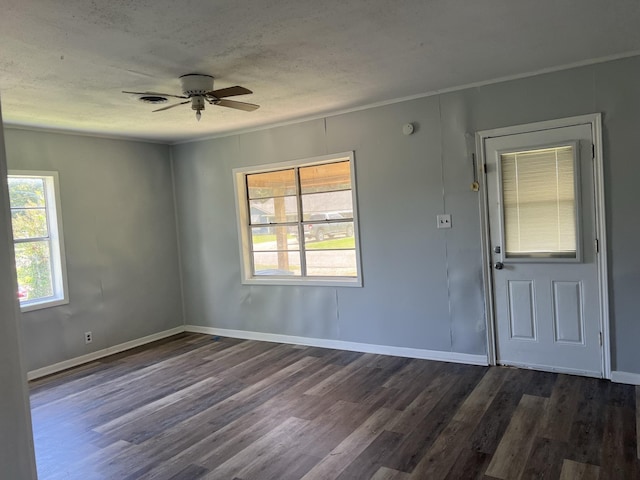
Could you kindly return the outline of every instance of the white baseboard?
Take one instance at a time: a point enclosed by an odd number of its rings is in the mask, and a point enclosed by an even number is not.
[[[479,355],[411,348],[361,343],[285,335],[226,329],[190,325],[186,325],[184,331],[198,333],[243,339],[301,345],[361,352],[440,361],[486,366],[488,363],[486,355]]]
[[[621,383],[633,385],[640,385],[640,374],[620,371],[611,371],[611,381],[618,383]]]
[[[178,327],[100,350],[28,372],[27,376],[28,380],[33,380],[84,364],[183,332],[189,332],[252,340],[301,345],[387,355],[477,365],[488,365],[486,356],[451,352],[370,344],[333,340],[236,330],[188,325]]]
[[[28,380],[33,380],[84,364],[174,335],[185,332],[198,333],[243,339],[301,345],[404,357],[485,366],[489,364],[485,355],[466,354],[462,353],[391,346],[294,336],[218,328],[187,325],[178,327],[100,350],[28,372]],[[611,371],[611,378],[612,382],[634,385],[640,385],[640,374],[620,371]]]
[[[97,360],[104,357],[127,350],[171,336],[184,332],[186,327],[180,326],[172,329],[150,335],[134,340],[100,350],[84,355],[67,360],[48,366],[28,372],[27,376],[28,380],[32,380],[59,372],[74,367]]]

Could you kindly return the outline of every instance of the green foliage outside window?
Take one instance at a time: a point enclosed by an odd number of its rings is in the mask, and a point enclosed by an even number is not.
[[[9,189],[12,223],[15,245],[16,265],[21,301],[30,300],[52,296],[53,292],[49,230],[47,218],[46,185],[43,178],[29,177],[9,177]]]

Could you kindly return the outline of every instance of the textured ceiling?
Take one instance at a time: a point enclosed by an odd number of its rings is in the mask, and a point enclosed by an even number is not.
[[[0,95],[6,124],[79,131],[88,133],[175,142],[295,120],[494,79],[640,52],[640,1],[634,0],[273,0],[0,0]],[[260,104],[262,108],[252,113],[208,106],[198,123],[188,105],[159,113],[120,90],[151,91],[180,94],[179,75],[199,72],[216,76],[215,89],[239,84],[253,90],[255,94],[234,99]]]

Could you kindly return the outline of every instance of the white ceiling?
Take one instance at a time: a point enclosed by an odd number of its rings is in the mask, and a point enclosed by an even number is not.
[[[640,53],[640,1],[634,0],[153,0],[0,0],[0,95],[5,123],[171,142],[187,140],[306,118],[445,89],[601,59]],[[202,72],[216,77],[215,89],[239,84],[253,90],[254,94],[233,99],[260,104],[262,108],[252,113],[208,106],[198,124],[188,104],[165,112],[150,113],[155,108],[124,94],[120,90],[151,91],[180,94],[179,75]]]

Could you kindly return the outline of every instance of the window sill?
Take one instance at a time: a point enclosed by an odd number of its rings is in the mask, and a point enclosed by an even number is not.
[[[54,307],[67,304],[69,303],[69,300],[65,298],[56,298],[58,299],[53,299],[35,300],[31,302],[26,302],[20,305],[20,309],[22,313]]]
[[[241,284],[246,285],[280,286],[312,286],[316,287],[320,286],[329,287],[363,287],[362,278],[340,278],[334,277],[320,278],[316,277],[296,278],[285,278],[279,277],[275,278],[251,277],[243,280]]]

